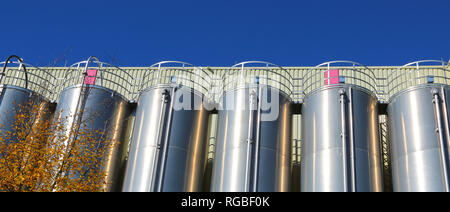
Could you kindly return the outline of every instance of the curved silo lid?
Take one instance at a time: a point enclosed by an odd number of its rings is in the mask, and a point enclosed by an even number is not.
[[[63,89],[73,87],[83,86],[104,88],[112,91],[120,95],[124,98],[128,100],[133,98],[134,93],[133,93],[135,85],[134,84],[134,79],[132,75],[124,70],[118,67],[108,63],[102,62],[95,56],[90,56],[87,60],[78,62],[70,66],[67,70],[64,76],[64,80],[60,85]]]
[[[211,88],[213,72],[207,69],[206,70],[186,62],[178,61],[161,61],[150,66],[147,71],[142,78],[139,87],[140,87],[139,91],[141,92],[150,88],[163,87],[184,86],[192,89],[208,97]]]
[[[264,61],[244,61],[236,64],[230,67],[222,76],[223,80],[223,84],[222,86],[223,92],[243,87],[250,87],[254,86],[263,85],[269,86],[277,89],[283,92],[290,98],[291,98],[294,86],[293,82],[294,78],[292,77],[291,73],[282,67],[272,63]]]
[[[304,96],[312,92],[325,87],[336,87],[344,85],[355,85],[366,89],[373,93],[378,95],[378,88],[375,73],[368,67],[357,62],[350,61],[344,60],[338,60],[334,61],[325,62],[316,66],[305,72],[302,78],[303,80],[303,86]]]
[[[3,66],[2,72],[0,74],[0,82],[1,86],[12,86],[34,92],[47,99],[54,100],[51,98],[55,92],[52,89],[56,82],[56,77],[46,70],[24,63],[21,57],[14,55],[10,55],[5,62],[0,62],[0,66]],[[16,59],[16,62],[11,60]]]
[[[398,68],[388,75],[387,80],[387,91],[389,98],[397,93],[414,86],[428,84],[438,84],[449,85],[450,81],[450,68],[449,64],[442,60],[421,60],[406,64]]]

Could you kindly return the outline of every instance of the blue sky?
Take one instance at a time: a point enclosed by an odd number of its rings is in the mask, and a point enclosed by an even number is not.
[[[87,1],[83,0],[61,1],[17,1],[2,2],[0,17],[3,22],[0,32],[0,60],[11,54],[16,54],[24,58],[27,62],[37,66],[56,65],[72,64],[93,55],[97,56],[102,60],[120,66],[147,66],[162,60],[181,60],[201,66],[230,66],[237,62],[248,60],[263,60],[272,62],[282,66],[312,66],[326,61],[340,59],[357,61],[366,65],[400,65],[419,59],[450,59],[450,0],[444,0],[375,0],[332,0],[328,1],[320,0],[303,1],[299,0],[250,1],[240,0],[159,0]]]

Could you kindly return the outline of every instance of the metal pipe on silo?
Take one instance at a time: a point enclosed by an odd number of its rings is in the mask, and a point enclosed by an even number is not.
[[[340,98],[340,102],[341,122],[341,127],[342,151],[343,151],[342,155],[344,156],[342,160],[344,169],[343,174],[344,191],[348,191],[349,190],[348,183],[348,164],[346,155],[348,154],[347,151],[348,147],[347,146],[347,137],[348,139],[347,131],[348,125],[347,127],[346,116],[346,97],[344,89],[339,91]]]
[[[348,117],[349,119],[349,128],[350,140],[349,138],[350,143],[349,144],[350,154],[349,158],[350,162],[350,174],[351,190],[349,191],[356,192],[356,173],[355,152],[355,145],[354,136],[355,132],[354,131],[353,104],[353,94],[352,96],[353,91],[352,87],[349,87],[348,97],[349,99],[349,107],[348,105],[349,111]],[[355,80],[355,78],[352,79]]]
[[[260,102],[262,98],[262,89],[258,88],[257,109],[256,132],[255,145],[255,149],[253,177],[253,188],[252,192],[257,192],[258,180],[259,164],[260,156],[259,158],[260,150],[260,140],[261,120],[261,104]]]
[[[158,192],[162,192],[162,188],[164,175],[165,169],[166,158],[168,149],[169,141],[169,136],[165,136],[164,142],[163,145],[163,152],[162,156],[161,169],[159,172]],[[169,110],[167,120],[167,126],[171,126],[172,119],[173,115],[173,111],[174,97],[176,95],[171,95],[170,103],[169,106]],[[171,127],[166,127],[166,130],[165,135],[170,135],[171,131]],[[173,86],[171,94],[175,94],[177,86]]]
[[[163,145],[161,141],[162,141],[163,137],[162,133],[164,128],[164,111],[166,110],[166,106],[168,102],[168,98],[170,98],[169,93],[167,90],[163,90],[161,100],[161,105],[159,113],[157,133],[156,141],[157,141],[156,151],[154,155],[153,156],[153,160],[156,164],[160,164],[158,155],[159,156],[162,145]],[[152,172],[151,170],[152,175],[151,177],[152,181],[150,190],[152,191],[155,190],[154,186],[156,185],[157,177],[157,172],[158,166],[152,166]],[[158,185],[158,191],[160,191],[160,187]],[[160,175],[160,179],[162,179],[161,177]],[[157,182],[161,183],[160,181]]]
[[[444,87],[441,87],[442,99],[443,115],[444,120],[448,120],[446,121],[444,121],[445,130],[446,138],[446,146],[449,147],[450,145],[450,129],[449,122],[448,109],[446,97],[446,93]]]
[[[448,166],[445,152],[445,148],[444,131],[442,127],[443,123],[442,122],[442,115],[440,107],[440,103],[441,103],[438,90],[436,89],[431,90],[433,97],[433,103],[435,107],[435,111],[437,123],[437,130],[436,130],[439,136],[439,146],[442,163],[443,174],[445,190],[446,192],[450,191],[449,189],[448,174]]]

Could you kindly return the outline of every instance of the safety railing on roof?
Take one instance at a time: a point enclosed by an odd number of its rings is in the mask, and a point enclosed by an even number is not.
[[[152,65],[147,71],[144,75],[142,79],[139,79],[139,92],[152,87],[168,85],[180,85],[188,87],[195,90],[208,97],[210,97],[209,93],[211,88],[212,82],[212,77],[213,73],[200,68],[188,63],[179,61],[163,61]]]
[[[51,100],[56,100],[61,90],[71,85],[90,84],[106,87],[119,93],[131,100],[136,100],[139,92],[146,88],[160,84],[176,83],[191,87],[211,97],[218,101],[224,91],[248,84],[255,84],[255,79],[261,84],[267,84],[280,89],[290,96],[293,102],[302,103],[305,95],[318,88],[325,86],[335,86],[342,83],[359,85],[368,89],[377,94],[379,101],[385,102],[394,94],[411,86],[429,83],[448,84],[450,76],[447,72],[450,70],[449,64],[439,60],[425,60],[410,63],[398,68],[382,67],[371,69],[358,63],[349,61],[334,61],[324,63],[310,69],[293,67],[287,69],[268,62],[256,61],[251,61],[239,63],[230,68],[203,69],[184,62],[172,61],[165,61],[157,63],[146,69],[124,69],[99,61],[94,57],[90,57],[88,60],[76,63],[68,68],[50,69],[35,67],[20,61],[18,57],[12,57],[6,62],[0,62],[1,66],[7,65],[0,79],[0,84],[7,84],[30,89]]]
[[[63,89],[72,86],[84,85],[89,86],[99,86],[113,90],[125,97],[131,97],[131,99],[134,99],[133,95],[136,89],[135,81],[132,75],[126,71],[120,68],[110,64],[99,61],[97,57],[91,56],[87,60],[76,63],[69,67],[63,79],[63,81],[60,85]],[[94,67],[90,65],[95,64]]]
[[[379,92],[375,74],[371,69],[363,65],[356,62],[350,61],[329,61],[321,64],[305,72],[303,77],[304,87],[304,95],[306,95],[317,89],[324,87],[328,87],[339,86],[343,84],[347,84],[356,85],[365,88],[378,95]]]
[[[388,95],[387,88],[388,84],[386,83],[388,82],[387,77],[378,77],[376,78],[377,84],[377,91],[378,101],[381,103],[387,103],[388,99]]]
[[[247,61],[236,64],[227,71],[222,75],[223,83],[221,95],[225,92],[241,87],[245,87],[259,84],[260,85],[265,85],[270,86],[279,90],[285,93],[288,97],[292,97],[293,89],[294,89],[293,78],[291,74],[283,68],[279,66],[272,63],[261,61]]]
[[[399,68],[394,71],[388,76],[387,91],[389,98],[396,93],[412,86],[435,83],[433,84],[443,84],[447,85],[450,81],[450,68],[449,64],[443,61],[435,60],[422,60],[420,61],[412,62],[405,65]]]
[[[27,89],[37,93],[42,96],[50,100],[54,100],[53,95],[54,97],[55,92],[51,89],[55,86],[56,78],[52,74],[45,70],[33,66],[29,64],[24,63],[21,58],[15,55],[10,55],[5,62],[0,62],[0,66],[4,66],[0,75],[0,85],[11,85]],[[18,61],[12,61],[12,59],[16,59]],[[32,69],[27,69],[27,67],[32,67]]]

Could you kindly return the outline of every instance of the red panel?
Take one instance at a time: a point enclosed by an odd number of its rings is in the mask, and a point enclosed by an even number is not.
[[[95,82],[98,70],[87,70],[87,75],[84,80],[84,84],[91,85],[95,85]]]
[[[339,84],[339,70],[335,69],[336,70],[329,70],[324,72],[324,84],[326,85]]]

